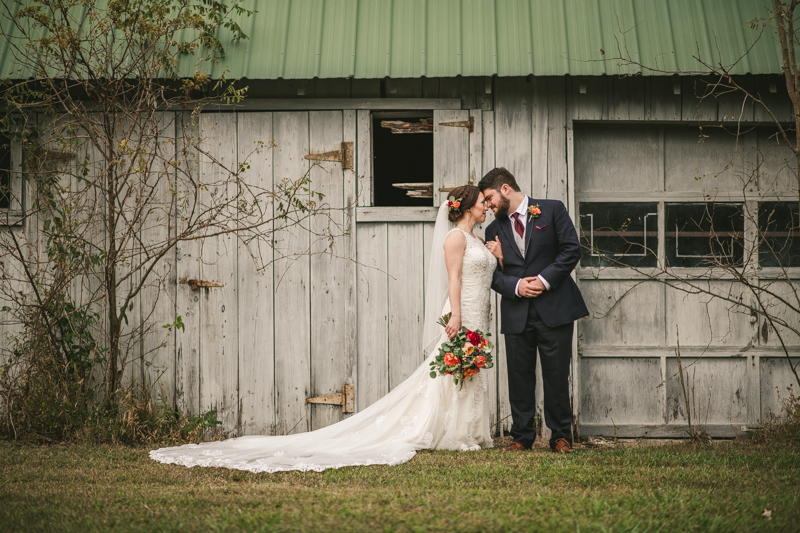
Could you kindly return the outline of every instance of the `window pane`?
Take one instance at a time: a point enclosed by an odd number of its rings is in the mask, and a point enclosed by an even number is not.
[[[10,145],[10,140],[6,137],[0,135],[0,208],[6,209],[10,207],[10,172],[11,168]]]
[[[785,202],[764,202],[760,204],[759,211],[759,266],[766,267],[795,267],[800,266],[800,239],[797,232],[800,228],[800,211],[797,200]]]
[[[668,266],[679,267],[712,266],[722,264],[742,265],[743,257],[743,239],[744,219],[741,204],[703,203],[682,203],[680,204],[666,204],[666,260]]]
[[[657,263],[658,235],[657,203],[580,203],[580,234],[582,249],[581,266],[618,266],[655,267]]]

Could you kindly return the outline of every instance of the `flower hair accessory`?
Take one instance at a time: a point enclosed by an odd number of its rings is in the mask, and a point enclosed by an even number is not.
[[[448,199],[447,206],[448,214],[452,212],[453,211],[458,211],[460,207],[462,198],[455,198],[451,195]]]
[[[535,218],[539,216],[541,214],[541,210],[538,203],[534,205],[529,207],[528,209],[529,215],[530,213],[531,218]]]

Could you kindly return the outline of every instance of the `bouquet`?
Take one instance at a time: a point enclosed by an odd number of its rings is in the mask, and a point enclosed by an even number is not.
[[[481,369],[487,369],[493,367],[492,352],[492,346],[486,338],[491,334],[483,334],[480,330],[472,331],[463,326],[460,331],[451,339],[441,345],[438,356],[430,363],[431,369],[430,375],[432,379],[442,375],[452,375],[456,385],[463,387],[464,379],[478,374]],[[451,318],[449,312],[436,322],[445,327]]]

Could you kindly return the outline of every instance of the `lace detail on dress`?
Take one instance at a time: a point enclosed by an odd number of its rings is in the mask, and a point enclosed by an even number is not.
[[[312,432],[283,436],[247,436],[224,441],[152,450],[149,457],[163,463],[187,466],[222,467],[256,472],[303,471],[319,471],[347,466],[394,465],[409,461],[419,449],[475,450],[492,447],[489,424],[488,386],[484,371],[466,380],[462,390],[454,384],[451,376],[429,378],[429,362],[438,352],[438,347],[406,380],[369,407],[338,423]],[[461,275],[461,299],[462,325],[472,330],[488,331],[489,324],[491,283],[496,261],[480,240],[464,232],[467,241]],[[450,311],[450,304],[446,302],[442,313]],[[447,340],[443,330],[439,343]]]

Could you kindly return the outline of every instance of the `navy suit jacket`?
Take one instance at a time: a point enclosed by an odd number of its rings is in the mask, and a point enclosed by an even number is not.
[[[544,323],[550,327],[557,327],[590,315],[578,288],[570,274],[580,260],[581,251],[574,225],[563,203],[557,200],[534,200],[528,197],[529,207],[538,204],[542,213],[533,219],[529,213],[526,225],[526,255],[523,259],[514,239],[512,225],[507,215],[495,220],[486,228],[485,237],[487,242],[498,236],[501,243],[504,259],[504,271],[498,266],[493,276],[492,288],[501,295],[501,334],[522,334],[527,320],[529,305],[534,305]],[[518,297],[515,293],[517,283],[521,278],[542,275],[551,286],[535,298]]]

